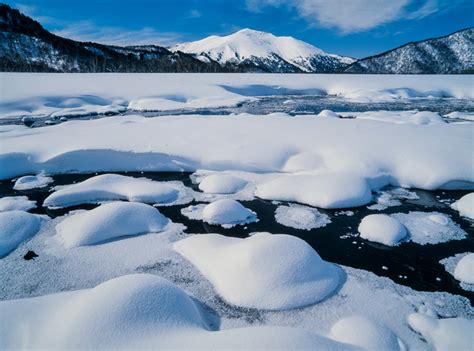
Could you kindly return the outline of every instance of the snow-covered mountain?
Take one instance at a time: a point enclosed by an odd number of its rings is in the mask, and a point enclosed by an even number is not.
[[[468,28],[443,37],[409,43],[395,49],[357,61],[346,69],[346,72],[355,73],[396,74],[447,74],[474,73],[474,28]]]
[[[244,29],[227,36],[211,36],[198,41],[178,44],[170,48],[171,51],[195,54],[199,58],[207,58],[218,62],[223,65],[230,64],[249,68],[254,67],[255,71],[278,72],[334,72],[354,62],[354,59],[327,53],[309,44],[291,37],[280,37],[269,33],[248,29]]]

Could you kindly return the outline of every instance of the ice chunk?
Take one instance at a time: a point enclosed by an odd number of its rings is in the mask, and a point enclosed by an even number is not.
[[[206,193],[219,194],[232,194],[237,192],[246,186],[247,182],[240,178],[230,175],[217,173],[209,175],[203,178],[199,184],[199,189]]]
[[[327,224],[331,223],[329,216],[320,212],[317,209],[305,206],[295,204],[291,204],[287,206],[282,205],[277,207],[275,214],[275,220],[279,223],[288,227],[291,227],[296,229],[309,230],[326,226]]]
[[[192,263],[213,285],[219,295],[229,303],[244,307],[277,310],[289,309],[319,302],[335,291],[340,283],[338,268],[334,265],[325,261],[305,242],[299,238],[287,235],[274,235],[267,233],[257,233],[245,239],[231,238],[216,234],[197,235],[189,237],[174,244],[175,250]]]
[[[408,322],[411,327],[422,335],[424,339],[434,346],[437,351],[466,350],[471,350],[473,345],[474,325],[474,320],[470,320],[462,317],[454,318],[437,319],[422,313],[414,313],[408,316]]]
[[[409,233],[408,239],[422,245],[427,244],[435,244],[445,242],[452,240],[459,240],[464,239],[468,234],[448,216],[444,214],[436,212],[424,212],[414,211],[407,214],[399,213],[391,214],[391,217],[396,219],[402,223],[405,226]]]
[[[229,199],[222,199],[213,202],[203,208],[202,213],[202,217],[204,221],[210,224],[222,225],[224,227],[229,228],[238,224],[245,224],[257,221],[256,213],[248,209],[235,200]]]
[[[114,202],[102,205],[92,210],[78,213],[70,216],[56,226],[57,238],[68,248],[95,244],[122,237],[163,231],[169,220],[160,213],[159,210],[149,205],[139,203],[119,202]]]
[[[46,176],[42,174],[37,174],[39,175],[34,175],[24,176],[17,179],[14,184],[13,189],[18,190],[28,190],[38,188],[42,188],[53,182],[53,178]]]
[[[0,198],[0,212],[3,212],[17,210],[27,211],[31,209],[36,208],[36,201],[29,200],[27,196],[8,196],[6,197]]]
[[[156,204],[163,204],[172,203],[178,200],[179,195],[179,191],[172,186],[165,183],[153,181],[145,178],[136,178],[114,174],[105,174],[90,178],[82,182],[64,187],[56,191],[46,198],[44,202],[44,207],[67,207],[87,203],[99,203],[104,201],[123,200]]]
[[[17,247],[24,241],[30,238],[40,230],[42,219],[42,217],[22,211],[14,210],[16,211],[0,212],[0,257],[7,255]]]
[[[368,351],[393,351],[406,350],[403,344],[398,338],[390,329],[383,324],[375,321],[366,317],[356,315],[356,316],[345,317],[337,321],[332,327],[329,335],[332,339],[357,346]]]
[[[367,240],[390,246],[397,246],[407,235],[406,228],[396,219],[384,214],[372,214],[363,218],[358,228],[361,237]]]
[[[321,208],[346,208],[355,207],[367,204],[371,201],[371,190],[365,178],[355,175],[337,173],[335,174],[301,175],[281,176],[271,181],[258,185],[256,189],[256,196],[264,199],[273,200],[295,202]]]
[[[474,219],[474,192],[466,195],[465,195],[451,205],[451,207],[459,212],[461,216],[467,217],[471,219]]]

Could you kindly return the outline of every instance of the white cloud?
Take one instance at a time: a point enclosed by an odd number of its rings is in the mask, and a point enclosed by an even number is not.
[[[125,46],[128,45],[140,45],[153,44],[163,46],[168,46],[174,44],[182,38],[180,34],[172,32],[160,32],[150,27],[146,27],[136,30],[132,30],[116,27],[100,27],[90,21],[81,21],[69,24],[61,28],[51,31],[56,35],[80,41],[88,41],[111,45]]]
[[[402,19],[411,19],[422,18],[439,11],[438,0],[426,0],[422,3],[413,9],[407,10],[412,0],[331,0],[246,0],[247,9],[254,12],[261,12],[266,6],[275,6],[273,7],[286,6],[295,9],[299,15],[303,18],[311,25],[326,28],[338,28],[342,34],[364,31],[371,29],[387,23]]]

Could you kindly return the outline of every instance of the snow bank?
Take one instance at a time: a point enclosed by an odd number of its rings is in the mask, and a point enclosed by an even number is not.
[[[474,121],[474,113],[470,112],[465,112],[455,111],[445,115],[445,117],[453,119],[460,119],[465,120]]]
[[[277,207],[275,211],[275,219],[278,223],[288,227],[305,230],[309,230],[326,226],[327,224],[331,223],[329,216],[318,211],[317,209],[305,206],[295,204],[291,204],[287,206],[283,205]]]
[[[408,239],[422,245],[429,244],[434,244],[446,242],[452,240],[461,240],[467,237],[467,233],[447,215],[436,212],[422,212],[414,211],[407,214],[401,213],[390,214],[393,218],[401,222],[405,226],[409,233]]]
[[[102,205],[92,210],[71,215],[56,226],[57,238],[68,248],[91,245],[122,237],[163,231],[169,222],[157,209],[149,205],[139,203],[119,202],[114,202]]]
[[[274,235],[267,233],[257,233],[246,239],[231,238],[216,234],[197,235],[189,237],[174,244],[175,250],[192,263],[213,285],[219,295],[229,303],[239,306],[251,308],[279,310],[289,309],[316,303],[327,297],[338,288],[340,281],[338,270],[336,266],[322,260],[319,256],[307,243],[300,239],[289,235]]]
[[[367,75],[311,75],[305,76],[288,74],[284,76],[280,74],[179,74],[65,74],[59,75],[38,73],[34,75],[17,73],[2,73],[0,77],[3,86],[9,86],[8,90],[3,92],[0,107],[0,115],[9,118],[17,116],[41,116],[82,115],[92,113],[104,114],[108,112],[117,113],[123,111],[128,107],[132,109],[157,110],[226,106],[233,105],[253,98],[262,91],[279,89],[287,93],[292,91],[307,94],[317,91],[346,98],[353,101],[366,102],[395,101],[420,97],[437,97],[474,98],[471,81],[469,75],[439,76],[401,76]]]
[[[49,207],[68,207],[86,203],[99,203],[104,201],[123,200],[156,204],[167,204],[175,202],[179,200],[179,191],[172,186],[161,182],[157,182],[144,178],[137,178],[113,174],[105,174],[89,178],[82,182],[64,187],[56,191],[47,197],[44,202],[44,206]]]
[[[27,196],[8,196],[6,197],[0,198],[0,212],[12,211],[17,210],[27,211],[31,209],[36,208],[36,201],[29,200]]]
[[[0,154],[0,161],[5,167],[0,168],[0,179],[6,179],[43,170],[50,174],[75,172],[158,171],[194,171],[200,169],[214,171],[281,172],[291,159],[295,160],[292,174],[298,167],[303,171],[313,171],[328,179],[334,179],[331,188],[343,186],[348,180],[352,186],[366,188],[362,183],[367,180],[371,187],[380,187],[389,184],[431,190],[441,188],[472,188],[471,137],[474,125],[446,124],[423,126],[404,124],[391,124],[374,121],[351,119],[315,118],[311,116],[290,117],[281,113],[267,116],[239,115],[233,116],[174,116],[151,118],[136,116],[113,117],[87,121],[72,121],[54,126],[30,129],[17,128],[2,133],[2,150]],[[314,155],[302,157],[298,163],[298,155]]]
[[[327,110],[323,110],[316,116],[320,117],[327,118],[340,118],[340,116],[334,112],[326,109]]]
[[[199,184],[199,189],[206,193],[219,194],[231,194],[237,192],[246,186],[247,182],[240,178],[231,175],[225,174],[212,174],[203,178]]]
[[[41,226],[42,218],[39,216],[22,211],[14,210],[16,211],[0,212],[0,257],[5,256],[19,246],[24,241],[30,238],[38,232]]]
[[[407,235],[406,228],[396,219],[384,214],[372,214],[364,217],[359,225],[358,230],[361,237],[367,240],[390,246],[397,246]]]
[[[266,349],[270,350],[307,349],[322,348],[326,350],[343,351],[357,350],[356,348],[301,329],[284,327],[251,327],[212,331],[206,322],[205,313],[187,293],[167,280],[152,274],[136,274],[119,277],[105,282],[94,288],[27,299],[0,302],[0,323],[4,326],[0,331],[0,348],[5,349],[31,348],[52,349],[200,349]]]
[[[408,316],[408,322],[411,327],[422,335],[424,339],[434,346],[437,351],[466,350],[471,350],[473,345],[474,325],[474,320],[470,320],[465,318],[451,318],[439,319],[420,313],[415,313]]]
[[[393,332],[383,324],[367,318],[363,316],[350,316],[338,320],[331,328],[329,336],[333,339],[341,342],[354,345],[368,351],[393,351],[406,350],[403,344]]]
[[[293,175],[280,177],[270,182],[257,185],[255,195],[263,199],[296,202],[322,208],[346,208],[355,207],[367,204],[371,201],[371,189],[365,179],[356,175],[340,174],[321,174],[319,175]]]
[[[461,198],[452,204],[451,207],[459,212],[461,216],[467,217],[471,219],[474,219],[474,192],[466,195]]]
[[[17,179],[14,184],[13,189],[18,190],[27,190],[46,187],[48,185],[53,182],[52,178],[44,175],[42,174],[38,174],[40,175],[30,176],[24,176]]]

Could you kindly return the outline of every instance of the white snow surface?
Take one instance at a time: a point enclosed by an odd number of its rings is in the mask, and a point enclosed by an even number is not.
[[[407,213],[397,213],[389,215],[402,223],[408,231],[409,237],[406,239],[422,245],[429,244],[434,244],[446,242],[452,240],[463,240],[468,234],[456,223],[447,215],[436,212],[426,212],[415,211]]]
[[[459,119],[471,121],[474,121],[474,113],[470,112],[453,111],[453,112],[447,114],[445,117],[453,119]]]
[[[463,197],[458,200],[451,205],[451,208],[458,211],[460,215],[471,219],[474,219],[474,192],[463,196]]]
[[[443,119],[438,113],[429,111],[419,111],[415,110],[407,111],[389,111],[381,110],[379,111],[351,112],[341,112],[341,115],[346,117],[350,116],[358,119],[373,120],[384,122],[400,124],[430,125],[433,124],[442,124],[446,123]]]
[[[94,203],[98,203],[106,201],[123,200],[155,204],[174,204],[186,201],[182,183],[170,182],[158,182],[145,178],[137,178],[114,174],[104,174],[89,178],[82,182],[62,187],[54,192],[46,198],[43,205],[47,207],[56,208],[75,206],[81,204]]]
[[[328,174],[304,175],[293,175],[280,177],[269,182],[257,185],[255,194],[262,199],[295,202],[321,208],[347,208],[360,206],[368,203],[372,200],[371,189],[365,178],[347,174]]]
[[[436,351],[471,350],[473,345],[474,325],[474,319],[458,318],[448,318],[440,319],[421,313],[415,313],[408,316],[408,322],[411,327],[422,335],[424,339],[434,346]]]
[[[54,181],[51,177],[46,176],[42,174],[37,174],[39,175],[30,175],[21,177],[16,180],[13,189],[18,190],[27,190],[46,187],[48,185]]]
[[[275,213],[275,219],[278,223],[288,227],[304,230],[310,230],[323,227],[332,222],[331,221],[328,215],[322,213],[316,209],[311,207],[294,204],[281,205],[276,208]]]
[[[17,210],[0,213],[0,257],[5,256],[13,250],[17,248],[21,243],[30,238],[38,232],[44,219],[40,216],[28,213],[28,212]]]
[[[332,326],[329,334],[332,339],[342,342],[358,346],[364,350],[373,351],[393,351],[406,350],[406,349],[402,341],[388,328],[382,323],[373,320],[363,316],[355,315],[340,319]]]
[[[397,246],[407,235],[407,229],[396,219],[384,214],[372,214],[363,218],[358,228],[361,237],[367,240],[383,244],[389,246]]]
[[[271,60],[274,55],[277,55],[286,61],[296,66],[306,72],[310,72],[312,67],[307,61],[315,56],[324,56],[334,58],[343,63],[349,64],[355,61],[350,58],[327,53],[309,44],[291,37],[280,37],[269,33],[248,29],[242,29],[230,35],[221,37],[214,35],[195,42],[183,43],[171,47],[171,50],[200,55],[204,55],[222,64],[229,63],[239,63],[247,59],[257,58]]]
[[[128,236],[150,233],[155,233],[163,231],[170,222],[167,218],[162,215],[159,210],[152,206],[140,203],[122,202],[112,202],[100,206],[92,210],[81,212],[71,215],[56,226],[57,238],[68,248],[97,244],[106,241]]]
[[[282,310],[294,308],[316,303],[322,300],[335,291],[341,282],[340,273],[336,266],[321,259],[317,253],[304,241],[296,237],[282,234],[274,235],[267,233],[257,233],[245,239],[231,238],[216,234],[196,235],[175,243],[174,247],[176,251],[192,263],[213,285],[217,292],[223,299],[232,304],[243,307],[276,310]]]
[[[469,125],[449,124],[424,126],[382,123],[376,121],[318,118],[311,116],[291,117],[283,113],[265,116],[242,115],[232,116],[177,116],[150,118],[136,116],[112,117],[89,121],[70,121],[59,125],[30,129],[17,128],[2,133],[2,142],[0,179],[6,179],[43,170],[51,174],[74,172],[147,171],[192,171],[203,169],[218,171],[233,170],[252,172],[273,172],[287,170],[313,171],[314,175],[296,175],[309,184],[324,182],[331,190],[325,190],[320,186],[308,192],[283,174],[280,183],[290,183],[301,192],[297,197],[308,197],[304,203],[317,206],[361,205],[368,202],[370,189],[390,184],[431,190],[439,188],[470,188],[474,179],[470,152],[473,127]],[[269,185],[257,190],[262,196],[292,198],[294,194],[278,194]]]
[[[240,178],[231,175],[225,174],[213,174],[206,176],[200,181],[199,185],[199,189],[206,193],[217,194],[232,194],[237,192],[246,186],[247,182]]]
[[[415,76],[391,75],[362,75],[326,74],[322,75],[276,74],[131,74],[54,74],[0,73],[0,86],[9,87],[2,90],[2,100],[0,104],[0,117],[7,118],[27,116],[32,117],[55,117],[93,113],[120,112],[127,109],[152,110],[168,110],[187,108],[231,106],[263,94],[279,94],[324,93],[363,102],[374,101],[390,101],[431,96],[437,97],[474,98],[470,75]]]
[[[12,211],[17,210],[27,211],[31,209],[36,208],[36,201],[29,200],[27,196],[8,196],[0,198],[0,212]]]
[[[398,206],[402,204],[402,200],[416,200],[420,198],[415,192],[402,188],[393,188],[395,189],[390,189],[378,191],[375,197],[376,203],[367,207],[368,209],[381,211],[386,209],[389,207]]]

